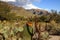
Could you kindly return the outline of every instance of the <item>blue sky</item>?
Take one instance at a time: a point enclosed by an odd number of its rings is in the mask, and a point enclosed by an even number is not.
[[[34,5],[40,8],[51,10],[52,9],[59,11],[60,11],[60,0],[41,0],[40,3],[37,2],[33,2]]]

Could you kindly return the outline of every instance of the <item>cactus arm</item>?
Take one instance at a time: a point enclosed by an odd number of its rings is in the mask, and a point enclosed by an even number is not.
[[[26,24],[27,30],[30,36],[31,35],[32,37],[33,33],[33,28],[32,30],[32,34],[30,31],[29,26],[30,25]]]

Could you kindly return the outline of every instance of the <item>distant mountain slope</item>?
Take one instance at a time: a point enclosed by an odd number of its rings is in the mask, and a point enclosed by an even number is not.
[[[34,15],[33,13],[25,10],[24,8],[20,7],[14,7],[16,6],[12,7],[11,13],[16,13],[17,17],[18,16],[30,17]]]
[[[15,5],[19,7],[21,6],[26,10],[34,14],[35,11],[35,14],[42,15],[40,14],[47,15],[49,14],[47,10],[42,8],[40,8],[32,4],[33,3],[23,5],[23,4],[22,2],[22,6],[20,2],[18,5],[18,1],[14,2],[9,2],[7,3]]]
[[[33,13],[32,15],[32,13],[25,10],[24,8],[15,6],[16,5],[8,4],[10,3],[0,1],[0,4],[5,6],[9,6],[11,8],[10,13],[15,13],[17,15],[15,16],[19,16],[30,17],[34,15]]]
[[[49,14],[48,11],[40,9],[25,9],[21,7],[16,6],[7,2],[1,2],[0,0],[0,4],[4,5],[5,6],[9,6],[11,9],[10,13],[15,13],[17,17],[18,16],[29,17],[36,15],[34,14],[41,15],[48,15]]]
[[[50,14],[47,10],[37,9],[27,9],[27,11],[29,11],[33,13],[33,14],[42,15],[46,15]]]

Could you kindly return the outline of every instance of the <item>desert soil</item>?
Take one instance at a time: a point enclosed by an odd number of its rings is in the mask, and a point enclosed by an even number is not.
[[[60,36],[52,36],[50,35],[51,38],[48,40],[60,40]]]

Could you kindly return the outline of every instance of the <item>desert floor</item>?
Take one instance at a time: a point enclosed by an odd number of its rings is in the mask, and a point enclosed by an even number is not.
[[[51,38],[48,40],[60,40],[60,36],[52,36],[50,35]]]

